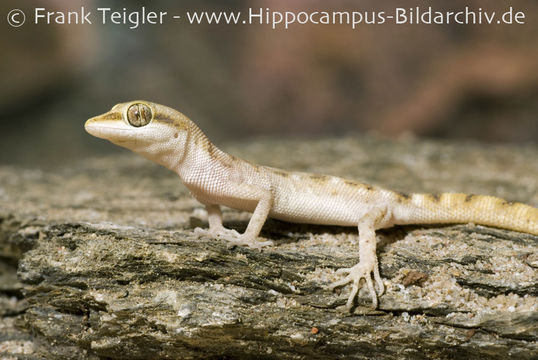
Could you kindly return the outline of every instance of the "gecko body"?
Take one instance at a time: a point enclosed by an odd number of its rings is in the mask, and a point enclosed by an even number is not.
[[[359,233],[359,263],[352,267],[338,270],[345,277],[331,285],[330,289],[350,283],[352,288],[346,306],[351,309],[355,297],[364,280],[372,298],[373,307],[377,307],[377,297],[383,293],[384,287],[378,268],[375,230],[401,224],[460,223],[470,222],[538,235],[538,209],[521,203],[513,203],[491,196],[445,193],[437,195],[427,194],[404,194],[354,181],[332,176],[287,171],[251,163],[223,152],[210,142],[197,125],[181,113],[165,106],[145,101],[134,101],[115,105],[108,113],[89,119],[84,126],[90,134],[127,148],[176,172],[194,197],[205,206],[208,213],[209,229],[195,229],[196,234],[224,239],[234,244],[258,247],[271,245],[272,241],[258,241],[258,236],[264,223],[268,217],[299,223],[345,226],[357,226]],[[252,212],[252,216],[243,235],[222,225],[221,205],[240,210]]]

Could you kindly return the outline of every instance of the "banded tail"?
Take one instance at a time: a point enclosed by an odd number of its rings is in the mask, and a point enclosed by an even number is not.
[[[395,209],[396,224],[459,223],[473,223],[538,235],[538,208],[515,202],[509,202],[493,196],[473,195],[458,193],[444,193],[439,195],[423,194],[413,194],[409,195],[397,194],[399,203],[403,206]]]

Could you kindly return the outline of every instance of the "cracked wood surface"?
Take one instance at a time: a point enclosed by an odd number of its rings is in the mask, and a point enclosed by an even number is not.
[[[46,358],[276,358],[282,359],[319,358],[393,359],[454,358],[534,358],[538,352],[538,237],[530,235],[470,224],[443,226],[407,226],[383,230],[378,233],[380,269],[388,288],[376,311],[370,311],[368,295],[363,292],[352,315],[343,310],[349,287],[333,294],[323,288],[336,278],[335,269],[357,262],[356,229],[292,224],[271,220],[263,228],[262,236],[275,241],[276,246],[261,252],[239,247],[229,248],[223,241],[194,237],[193,228],[207,223],[203,212],[174,174],[132,154],[87,159],[69,167],[48,171],[0,166],[0,355],[31,359]],[[348,138],[309,141],[263,141],[225,147],[231,153],[268,166],[336,175],[406,192],[460,192],[489,194],[538,206],[538,173],[537,148],[442,143],[408,140],[388,141],[372,137]],[[227,210],[224,215],[226,225],[242,231],[250,214]]]

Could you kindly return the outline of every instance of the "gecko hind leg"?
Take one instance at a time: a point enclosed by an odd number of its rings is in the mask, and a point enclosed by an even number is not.
[[[346,304],[348,311],[352,308],[354,300],[361,287],[361,280],[364,280],[372,298],[372,307],[375,309],[378,305],[378,297],[384,293],[384,285],[379,272],[378,263],[376,252],[376,243],[375,228],[377,224],[385,218],[386,210],[378,209],[366,215],[358,224],[359,236],[359,255],[360,259],[359,263],[349,268],[341,268],[335,273],[347,275],[344,278],[332,284],[328,289],[333,290],[337,287],[343,286],[352,283],[352,288]]]

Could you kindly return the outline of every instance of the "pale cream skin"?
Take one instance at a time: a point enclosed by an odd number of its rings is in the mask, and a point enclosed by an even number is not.
[[[372,298],[373,308],[377,307],[377,299],[384,291],[384,285],[378,270],[375,230],[399,224],[464,223],[469,222],[514,230],[538,235],[538,209],[524,204],[507,202],[497,197],[447,193],[438,195],[422,194],[403,194],[336,177],[296,172],[290,172],[253,164],[225,153],[213,145],[197,126],[183,114],[165,106],[145,101],[135,101],[115,105],[108,113],[89,119],[84,127],[90,134],[131,150],[176,172],[195,198],[205,206],[208,213],[209,229],[195,229],[195,234],[223,239],[235,244],[257,248],[272,245],[272,241],[261,242],[256,240],[268,216],[291,222],[345,226],[357,226],[359,231],[359,252],[360,262],[353,267],[340,269],[337,273],[347,275],[341,280],[331,285],[330,289],[352,283],[352,289],[346,305],[350,309],[364,279]],[[246,230],[243,234],[223,227],[220,205],[253,213]]]

